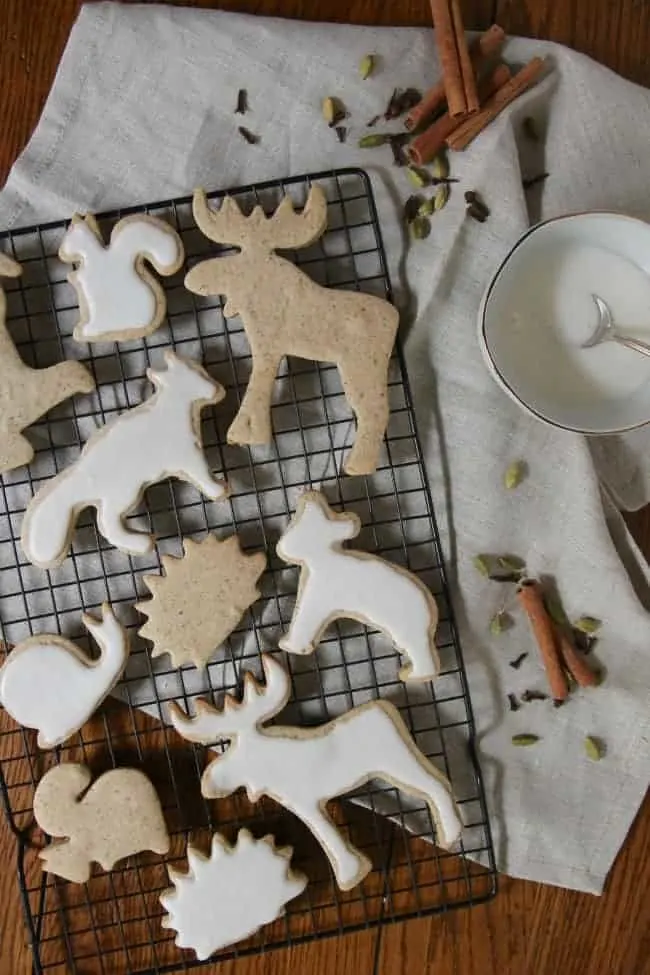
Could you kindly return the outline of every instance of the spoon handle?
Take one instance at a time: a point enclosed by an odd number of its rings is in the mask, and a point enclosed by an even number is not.
[[[650,357],[650,345],[642,341],[615,334],[610,337],[619,344],[642,354],[646,356]]]

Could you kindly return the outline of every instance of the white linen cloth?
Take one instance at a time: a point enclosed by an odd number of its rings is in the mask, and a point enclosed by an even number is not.
[[[506,46],[507,60],[521,63],[535,54],[551,54],[555,74],[504,114],[467,152],[453,157],[453,171],[463,181],[445,210],[435,217],[432,238],[405,253],[399,210],[410,189],[403,173],[392,166],[389,150],[364,153],[355,146],[366,120],[383,109],[393,85],[428,87],[439,73],[430,29],[379,29],[307,24],[188,9],[99,3],[84,7],[72,33],[40,123],[0,195],[0,229],[68,216],[78,208],[94,211],[186,194],[197,184],[215,188],[345,165],[366,165],[372,173],[397,299],[404,305],[408,287],[412,296],[407,356],[429,476],[447,555],[477,724],[500,869],[517,876],[599,893],[650,781],[650,643],[648,573],[614,505],[636,508],[650,500],[650,439],[647,429],[626,436],[592,441],[548,428],[525,415],[493,384],[482,363],[475,336],[477,307],[490,274],[531,219],[591,208],[608,208],[650,219],[650,167],[646,142],[650,124],[650,94],[575,52],[546,43],[513,39]],[[525,559],[531,573],[554,574],[571,616],[589,613],[605,620],[596,655],[608,673],[601,689],[578,693],[559,711],[531,704],[514,716],[507,711],[505,693],[542,680],[541,672],[514,673],[507,661],[533,645],[524,620],[499,640],[489,637],[488,622],[501,592],[474,570],[471,557],[480,552],[512,551]],[[321,120],[320,101],[326,95],[339,95],[351,112],[349,142],[341,146]],[[263,139],[255,151],[244,151],[234,129],[233,103],[239,86],[248,90],[252,113],[245,120]],[[544,138],[532,160],[518,143],[519,120],[529,112],[543,119]],[[466,220],[462,189],[478,189],[493,210],[485,226]],[[522,186],[522,166],[529,175],[543,168],[551,172],[530,213]],[[501,485],[505,467],[524,457],[531,472],[519,490],[507,493]],[[584,756],[583,739],[588,733],[603,738],[607,756],[596,765]],[[367,51],[380,55],[379,73],[363,84],[356,67]],[[512,748],[510,738],[517,731],[536,732],[542,739],[535,748]]]

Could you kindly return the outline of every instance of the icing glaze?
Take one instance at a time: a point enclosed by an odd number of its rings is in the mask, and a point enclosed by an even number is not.
[[[160,896],[160,902],[168,913],[160,922],[163,927],[177,930],[175,942],[178,947],[193,949],[198,960],[205,960],[218,950],[245,938],[285,913],[285,904],[303,891],[307,882],[305,877],[290,870],[291,848],[277,849],[271,836],[256,841],[248,830],[242,829],[238,834],[236,843],[233,847],[218,833],[213,834],[210,858],[189,844],[187,850],[189,871],[185,875],[168,866],[169,879],[175,885]]]
[[[399,673],[401,680],[428,681],[435,677],[440,669],[434,638],[439,614],[434,598],[418,578],[406,570],[372,554],[343,549],[343,542],[358,535],[361,527],[359,519],[352,513],[335,513],[320,492],[306,492],[300,498],[293,518],[278,542],[277,553],[284,561],[301,565],[299,588],[289,631],[280,641],[280,647],[291,654],[307,654],[313,651],[330,623],[339,618],[352,618],[381,630],[388,635],[399,652],[407,658]]]
[[[108,246],[104,245],[98,225],[91,215],[75,215],[61,242],[59,256],[65,262],[79,265],[79,269],[69,274],[69,281],[76,289],[80,304],[81,316],[73,332],[75,340],[88,342],[138,338],[151,333],[162,323],[166,309],[166,300],[159,282],[145,269],[146,260],[162,275],[171,275],[179,269],[185,256],[180,238],[173,228],[160,219],[143,215],[135,215],[121,219],[113,228]]]
[[[138,769],[128,768],[113,769],[103,774],[91,785],[91,772],[86,766],[74,763],[62,763],[51,768],[40,781],[34,793],[33,810],[36,821],[41,828],[52,836],[69,838],[54,841],[38,854],[44,865],[44,869],[73,882],[84,883],[89,880],[91,862],[96,861],[106,870],[112,869],[116,862],[128,856],[147,850],[160,854],[168,853],[170,842],[158,796],[146,775]]]
[[[223,483],[213,479],[202,450],[200,431],[200,409],[206,405],[219,402],[225,395],[224,388],[197,364],[166,350],[164,357],[167,366],[165,370],[148,370],[147,375],[155,387],[155,393],[145,402],[123,413],[91,436],[77,461],[49,481],[33,498],[26,511],[21,538],[23,550],[30,561],[42,567],[57,565],[65,558],[77,518],[86,507],[96,507],[98,529],[110,543],[129,553],[142,554],[150,550],[153,543],[151,535],[127,528],[122,519],[136,507],[147,487],[167,477],[174,477],[190,482],[212,500],[224,498],[227,492]]]
[[[295,814],[306,824],[327,854],[340,888],[351,889],[371,870],[370,860],[349,844],[326,813],[326,802],[374,779],[382,779],[427,804],[437,826],[437,842],[446,848],[457,840],[463,826],[447,780],[417,749],[395,707],[386,701],[370,701],[317,728],[273,726],[268,728],[263,725],[283,708],[290,695],[290,682],[284,668],[270,655],[261,654],[266,683],[262,688],[250,673],[246,673],[241,704],[226,695],[222,711],[199,699],[196,718],[189,718],[176,703],[170,704],[170,718],[175,729],[188,740],[208,744],[226,741],[231,742],[226,751],[207,766],[202,776],[202,793],[209,798],[226,797],[242,786],[253,803],[266,794]]]
[[[125,666],[129,654],[127,634],[108,605],[103,604],[100,620],[86,614],[82,617],[84,625],[100,646],[100,659],[91,661],[75,644],[57,635],[32,636],[16,646],[0,670],[0,702],[11,716],[21,724],[38,730],[37,742],[40,748],[51,748],[63,742],[82,727],[117,682]]]

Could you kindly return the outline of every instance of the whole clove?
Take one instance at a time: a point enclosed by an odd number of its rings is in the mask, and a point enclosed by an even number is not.
[[[531,177],[523,179],[522,183],[524,190],[528,190],[547,179],[550,173],[547,172],[543,172]]]
[[[509,662],[509,666],[516,670],[518,670],[526,657],[527,658],[528,654],[527,652],[523,652],[516,658]]]
[[[406,223],[411,223],[418,215],[423,202],[421,197],[416,195],[411,195],[406,201],[404,205],[403,213]]]
[[[339,143],[346,143],[347,133],[347,128],[344,126],[336,126],[335,130]]]
[[[469,216],[481,223],[486,221],[490,213],[489,209],[479,196],[476,191],[471,190],[464,193],[465,200],[468,205],[466,211]]]
[[[382,117],[382,114],[378,114],[374,116],[366,123],[367,127],[374,127],[377,123]]]
[[[507,696],[509,704],[509,710],[514,713],[520,709],[520,705],[514,693],[509,693]]]
[[[238,131],[240,134],[248,144],[253,145],[260,143],[260,137],[252,132],[244,126],[239,126]]]
[[[398,117],[413,108],[421,99],[421,94],[417,89],[409,88],[403,90],[395,88],[390,98],[384,113],[384,119],[390,120]]]
[[[540,691],[534,690],[525,690],[520,696],[522,701],[526,703],[534,701],[543,701],[548,699],[548,695]]]
[[[244,89],[239,89],[237,97],[237,101],[235,110],[235,114],[245,114],[248,110],[248,102],[247,91]]]
[[[475,204],[472,204],[467,207],[466,214],[478,222],[483,223],[487,221],[487,215],[484,210]]]

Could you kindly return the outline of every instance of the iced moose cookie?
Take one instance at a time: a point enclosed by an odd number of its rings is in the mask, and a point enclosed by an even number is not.
[[[38,730],[37,742],[40,748],[47,749],[62,743],[82,727],[118,681],[126,664],[129,652],[127,632],[120,624],[108,604],[103,604],[100,619],[87,615],[83,616],[84,625],[100,647],[100,658],[91,661],[74,643],[57,635],[41,635],[29,637],[15,647],[0,670],[0,703],[13,718],[21,724]]]
[[[412,573],[373,554],[345,549],[342,543],[359,535],[362,526],[356,514],[333,512],[321,492],[306,492],[300,498],[292,520],[278,542],[277,553],[284,561],[301,566],[299,587],[289,631],[280,641],[280,647],[290,653],[303,654],[312,653],[330,623],[341,618],[351,618],[380,629],[389,636],[396,648],[407,659],[399,673],[401,680],[426,681],[435,678],[439,669],[439,660],[434,640],[438,619],[437,607],[432,594]]]
[[[218,500],[227,496],[224,484],[214,479],[203,454],[200,427],[200,412],[203,407],[220,402],[226,394],[222,386],[208,375],[199,364],[165,351],[166,369],[149,369],[147,375],[155,387],[155,393],[147,401],[126,411],[93,434],[74,463],[49,481],[30,502],[24,518],[21,536],[23,551],[31,562],[42,567],[58,565],[66,556],[78,516],[87,507],[97,508],[97,528],[111,544],[129,553],[142,555],[151,549],[153,541],[150,535],[127,528],[123,520],[137,505],[147,487],[168,477],[179,478],[192,484],[210,499]]]
[[[86,766],[74,763],[62,763],[51,768],[40,781],[35,791],[33,804],[34,816],[39,826],[51,836],[67,838],[54,841],[39,854],[45,870],[76,883],[84,883],[89,879],[91,863],[98,862],[104,870],[110,870],[120,859],[147,850],[163,855],[169,851],[169,838],[158,796],[144,772],[131,768],[113,769],[103,774],[91,786],[91,773]]]
[[[210,857],[188,844],[187,854],[189,871],[184,874],[168,866],[169,879],[175,885],[160,896],[160,902],[168,913],[161,921],[162,927],[177,930],[175,942],[178,947],[192,949],[199,960],[205,960],[218,950],[245,938],[285,913],[285,905],[303,891],[307,882],[305,876],[290,869],[291,847],[277,848],[271,835],[256,841],[247,829],[241,829],[233,847],[218,833],[213,834]]]
[[[0,290],[0,474],[31,462],[35,451],[22,431],[54,407],[75,394],[91,392],[94,388],[94,380],[81,363],[68,360],[43,369],[33,369],[24,363],[14,345],[6,325],[6,301],[4,290]],[[0,251],[0,277],[17,277],[23,272],[19,264]]]
[[[275,251],[308,246],[323,234],[327,225],[327,200],[321,187],[314,184],[303,212],[295,214],[290,196],[286,196],[269,219],[258,205],[248,217],[243,216],[234,198],[226,197],[217,213],[209,207],[203,189],[194,193],[193,212],[198,227],[212,241],[237,246],[241,252],[200,262],[186,274],[185,286],[199,295],[226,295],[225,317],[240,315],[249,341],[253,361],[251,377],[239,410],[228,432],[228,441],[235,444],[266,444],[272,439],[270,412],[275,376],[281,361],[286,355],[337,364],[347,402],[357,418],[355,443],[343,466],[348,474],[370,474],[376,469],[389,414],[387,391],[388,366],[398,326],[398,313],[390,303],[373,295],[323,288]]]
[[[267,728],[266,723],[286,705],[292,688],[285,669],[269,654],[261,654],[266,683],[262,687],[250,673],[246,673],[241,704],[227,694],[221,711],[199,698],[195,718],[190,718],[173,702],[169,712],[173,726],[186,739],[204,744],[230,742],[226,751],[208,765],[202,776],[202,794],[208,798],[226,797],[244,785],[250,801],[255,802],[266,794],[302,819],[326,852],[339,886],[346,891],[360,883],[372,867],[369,859],[349,844],[325,811],[328,800],[357,788],[372,779],[381,779],[427,804],[437,828],[437,843],[449,848],[459,837],[463,825],[448,780],[419,752],[395,706],[383,700],[370,701],[315,729],[275,725]]]
[[[78,265],[78,269],[69,274],[68,279],[76,290],[80,307],[80,318],[74,330],[74,338],[79,342],[114,341],[140,338],[151,333],[160,326],[166,314],[166,299],[160,283],[146,268],[148,262],[158,273],[166,276],[174,273],[182,266],[184,251],[180,237],[172,227],[158,218],[137,214],[123,218],[113,228],[109,244],[105,245],[98,225],[93,215],[77,215],[73,217],[60,245],[59,256],[64,262]]]

